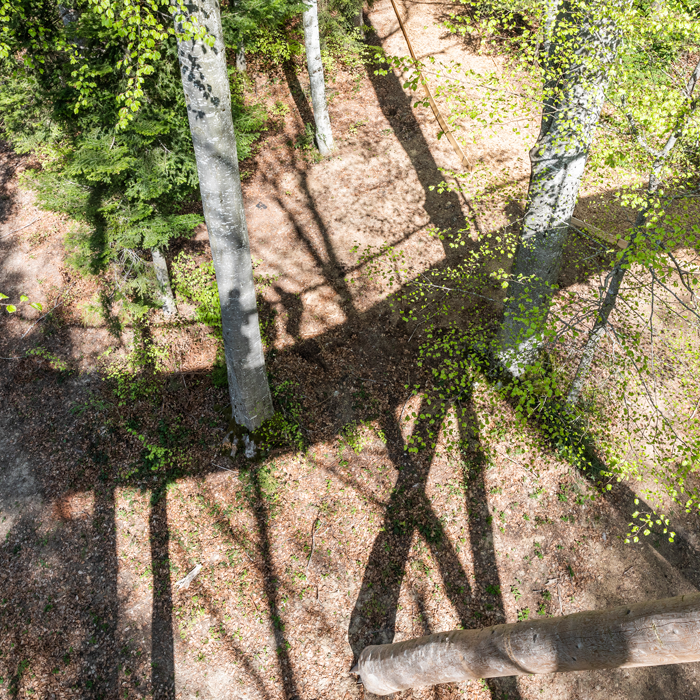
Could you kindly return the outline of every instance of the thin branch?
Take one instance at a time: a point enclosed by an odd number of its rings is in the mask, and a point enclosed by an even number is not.
[[[45,318],[49,315],[57,308],[63,304],[65,300],[64,295],[75,285],[71,285],[68,289],[61,293],[61,297],[59,297],[60,301],[57,301],[54,305],[49,311],[34,322],[20,338],[20,340],[24,339],[29,332],[39,323]]]
[[[308,573],[309,566],[314,553],[315,543],[315,536],[319,521],[319,518],[317,517],[314,522],[312,526],[312,540],[310,553],[307,562],[305,571]]]
[[[650,265],[649,270],[653,279],[664,289],[672,295],[680,305],[692,314],[700,321],[700,313],[694,309],[690,307],[677,296],[674,291],[661,282],[658,278],[653,268]]]
[[[42,215],[27,224],[4,235],[0,237],[0,241],[1,240],[21,231],[27,228],[37,222],[43,219],[47,215]]]

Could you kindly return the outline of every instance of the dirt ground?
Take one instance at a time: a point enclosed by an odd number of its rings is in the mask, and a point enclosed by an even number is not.
[[[427,109],[415,108],[399,76],[340,72],[331,87],[331,114],[339,152],[325,161],[292,144],[310,113],[304,72],[255,77],[259,97],[290,106],[283,125],[266,137],[257,155],[244,165],[246,211],[257,272],[270,280],[261,305],[271,377],[301,402],[306,452],[280,448],[262,465],[229,458],[224,451],[226,390],[213,386],[210,373],[217,346],[205,328],[184,316],[182,323],[155,322],[157,341],[168,350],[163,399],[117,400],[103,377],[111,359],[127,352],[132,333],[128,327],[118,339],[92,311],[97,288],[65,266],[62,239],[72,222],[34,207],[32,193],[18,186],[20,172],[34,164],[5,148],[0,155],[0,291],[42,302],[46,310],[2,316],[0,435],[0,698],[229,698],[239,700],[368,698],[348,669],[364,646],[460,627],[469,628],[695,592],[700,582],[696,521],[675,523],[676,544],[653,540],[634,546],[622,543],[635,495],[624,483],[601,495],[590,480],[549,450],[535,431],[516,434],[507,417],[487,430],[477,421],[489,411],[492,388],[475,385],[469,409],[473,427],[468,453],[459,459],[443,445],[409,454],[404,448],[415,427],[414,415],[432,410],[406,386],[430,381],[414,361],[421,331],[400,321],[388,305],[389,290],[368,281],[356,248],[388,244],[406,253],[414,275],[440,263],[452,252],[429,234],[432,228],[492,231],[518,217],[527,183],[528,132],[470,145],[467,156],[492,175],[494,196],[476,211],[462,195],[437,193],[442,171],[460,165]],[[696,698],[699,665],[578,673],[463,683],[401,693],[396,698],[643,700]],[[405,2],[401,5],[418,54],[459,59],[477,69],[483,60],[439,26],[452,4]],[[397,54],[407,53],[389,0],[380,0],[367,15],[368,39]],[[144,443],[138,435],[167,446],[179,468],[163,476],[143,468]],[[203,258],[209,255],[205,227],[180,248]],[[596,217],[592,195],[583,197],[579,216]],[[25,351],[39,346],[52,355],[24,357]],[[189,585],[178,584],[199,565],[202,569]],[[565,269],[572,285],[588,283]]]

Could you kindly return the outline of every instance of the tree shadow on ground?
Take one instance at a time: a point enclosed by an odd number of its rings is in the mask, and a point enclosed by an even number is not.
[[[424,192],[424,201],[423,206],[430,219],[430,224],[448,233],[443,245],[447,259],[453,259],[459,255],[458,251],[449,246],[449,241],[459,231],[470,227],[463,214],[458,194],[453,191],[438,193],[438,185],[446,179],[440,171],[413,111],[411,99],[390,66],[384,76],[375,74],[376,66],[371,64],[366,67],[367,73],[383,114],[413,166]],[[366,35],[366,44],[381,48],[381,41],[368,17],[364,18],[369,30]]]
[[[15,206],[14,198],[8,188],[10,182],[14,179],[18,165],[22,164],[24,159],[20,156],[16,154],[6,141],[0,139],[0,159],[4,162],[4,166],[0,172],[0,224],[2,224],[9,218],[13,211]],[[4,235],[8,236],[9,232]]]
[[[42,464],[33,465],[37,481],[53,486],[44,492],[46,501],[60,503],[68,495],[82,492],[94,495],[93,519],[86,522],[70,517],[49,548],[56,579],[70,582],[49,595],[62,599],[66,614],[51,625],[52,608],[42,617],[42,608],[52,604],[40,582],[43,532],[37,532],[33,513],[13,524],[2,550],[3,590],[12,590],[12,613],[6,606],[1,613],[7,629],[4,647],[9,649],[0,664],[15,689],[29,687],[23,664],[28,658],[38,667],[41,659],[58,668],[73,668],[63,662],[64,653],[80,659],[79,674],[70,680],[79,697],[110,697],[119,681],[114,659],[132,668],[132,688],[141,692],[145,687],[156,698],[173,698],[176,646],[171,557],[175,541],[167,513],[168,485],[188,476],[201,478],[216,469],[216,465],[197,466],[189,472],[157,472],[155,480],[143,463],[139,472],[120,482],[110,471],[111,458],[97,424],[75,434],[64,397],[62,405],[56,404],[59,430],[78,445],[85,444],[87,453],[77,459],[69,481],[58,481],[50,474],[41,474]],[[397,416],[406,396],[389,395],[387,409],[379,418],[387,443],[387,456],[399,473],[385,508],[383,527],[373,544],[349,626],[349,641],[356,656],[366,644],[392,641],[396,627],[397,607],[412,541],[416,533],[424,540],[437,564],[447,596],[464,628],[501,621],[503,606],[483,472],[483,453],[470,393],[453,400],[463,412],[460,437],[466,505],[472,514],[467,524],[478,590],[473,590],[455,549],[425,493],[434,451],[431,447],[409,457]],[[117,624],[121,609],[127,602],[119,600],[114,489],[130,485],[149,496],[148,525],[153,598],[150,626],[140,631],[141,657],[135,656],[138,647]],[[283,696],[289,700],[299,697],[299,681],[284,631],[285,613],[279,602],[283,591],[273,559],[269,509],[258,472],[252,467],[248,477],[251,484],[249,506],[258,543],[252,551],[254,567],[264,582],[264,616],[274,640]],[[387,326],[376,328],[376,317],[384,311],[385,303],[368,313],[356,313],[346,324],[316,338],[317,348],[328,342],[351,344],[380,373],[389,353],[404,347],[416,351],[405,336]],[[27,614],[46,626],[63,629],[72,624],[71,637],[57,635],[51,639],[23,635]],[[234,637],[225,636],[226,646],[238,657],[261,694],[267,695],[267,680],[246,661],[246,655]],[[416,424],[412,437],[430,444],[427,422],[442,423],[445,411],[423,404],[417,412],[428,416]],[[192,411],[184,388],[169,396],[164,422]],[[492,698],[519,698],[516,682],[502,679],[489,682]],[[488,618],[474,617],[476,596],[485,594],[494,609]],[[688,568],[697,557],[692,545],[682,542],[683,553],[677,565]],[[327,411],[342,414],[341,398],[330,397]],[[350,392],[355,369],[348,367],[346,393]],[[318,384],[330,390],[325,374],[318,373]],[[237,533],[228,532],[229,542],[240,542]],[[84,585],[82,576],[91,576],[92,589]],[[213,618],[216,614],[213,600],[207,604]],[[700,584],[696,570],[689,580]],[[650,685],[649,698],[658,690]],[[296,353],[300,341],[289,350]]]
[[[82,490],[95,498],[92,521],[68,517],[45,546],[33,512],[15,521],[0,554],[3,590],[12,590],[10,604],[2,610],[7,651],[0,662],[11,687],[19,692],[29,681],[26,662],[30,658],[38,670],[42,660],[58,669],[57,679],[61,681],[61,668],[70,668],[71,656],[81,658],[78,672],[70,681],[78,697],[113,697],[119,681],[117,659],[138,669],[132,675],[133,691],[173,700],[176,643],[170,554],[175,537],[167,515],[168,485],[187,475],[201,478],[216,469],[216,465],[197,466],[187,473],[159,473],[155,478],[147,471],[119,482],[109,470],[110,456],[103,449],[100,425],[94,424],[94,431],[74,434],[71,421],[65,421],[61,434],[87,448],[87,455],[76,458],[75,468],[66,481],[44,472],[41,463],[33,466],[45,486],[44,499],[56,503]],[[392,394],[380,423],[387,439],[388,457],[399,473],[385,510],[383,528],[373,544],[349,627],[350,644],[356,656],[367,643],[392,641],[396,625],[397,607],[411,544],[416,532],[424,539],[438,565],[448,597],[463,626],[474,627],[474,594],[455,550],[425,493],[434,452],[430,447],[413,457],[407,457],[399,420],[394,418],[404,398]],[[150,628],[140,631],[140,650],[117,626],[120,609],[116,539],[115,489],[117,485],[135,487],[149,497],[147,534],[153,591]],[[305,244],[329,286],[348,298],[348,322],[316,338],[316,348],[328,342],[351,345],[365,353],[379,373],[388,353],[398,347],[415,348],[407,337],[376,321],[391,312],[386,302],[364,314],[357,312],[331,240],[304,181],[308,201],[321,234],[321,249],[297,221],[296,237]],[[473,515],[467,523],[476,577],[493,604],[493,622],[503,608],[483,473],[483,456],[470,396],[459,398],[464,411],[462,432],[465,496]],[[286,642],[279,578],[272,556],[269,507],[264,496],[258,470],[250,469],[250,507],[258,542],[253,565],[264,581],[265,617],[273,637],[283,696],[289,700],[298,697],[300,684]],[[438,195],[429,188],[442,180],[398,79],[391,73],[386,76],[370,76],[381,106],[421,179],[431,221],[442,228],[449,226],[440,205],[452,195]],[[266,677],[246,661],[244,651],[232,636],[225,637],[225,644],[242,662],[262,696],[268,697]],[[50,591],[42,581],[41,553],[45,550],[64,588]],[[167,418],[192,414],[192,409],[174,393],[160,411]],[[518,698],[517,685],[511,680],[490,681],[492,697]],[[46,637],[37,624],[50,625],[55,610],[53,600],[62,602],[65,616],[53,621],[66,630]],[[698,559],[694,548],[683,542],[683,565]],[[336,425],[343,413],[342,397],[329,401],[328,410],[337,413]],[[430,442],[424,421],[419,421],[412,436]],[[439,423],[445,414],[424,404],[420,410]],[[52,403],[53,417],[67,418],[67,404]],[[299,316],[304,307],[285,297],[282,304]],[[23,634],[28,619],[37,623],[31,635]],[[334,389],[321,374],[318,384],[329,391]],[[228,541],[239,542],[237,533],[228,531]],[[648,697],[656,697],[657,687],[650,687]],[[297,321],[292,321],[291,330],[299,331]],[[308,350],[311,363],[318,354]],[[298,352],[301,341],[290,350]],[[358,369],[348,368],[347,377]]]
[[[494,550],[483,477],[483,456],[479,442],[477,422],[470,405],[470,397],[465,395],[460,402],[459,430],[463,488],[466,500],[465,511],[470,514],[468,526],[475,580],[479,582],[479,591],[473,588],[452,544],[426,493],[427,482],[434,455],[434,426],[443,424],[446,417],[444,409],[436,409],[424,402],[416,412],[419,416],[410,439],[413,445],[425,444],[427,448],[406,461],[406,447],[398,422],[386,419],[382,425],[387,441],[389,457],[399,472],[391,497],[385,509],[385,516],[370,554],[359,593],[351,616],[348,634],[355,661],[363,649],[369,645],[390,643],[394,640],[399,599],[413,539],[416,532],[426,542],[439,570],[447,596],[457,614],[461,628],[473,627],[476,620],[484,615],[476,609],[482,596],[488,595],[492,603],[483,624],[493,623],[504,617],[498,568]],[[520,695],[514,679],[497,679],[486,682],[494,698],[519,699]],[[424,628],[424,634],[438,631]]]
[[[315,122],[312,108],[308,100],[298,77],[296,67],[293,61],[289,60],[284,62],[283,69],[286,81],[302,122],[304,126],[309,125],[315,129]]]

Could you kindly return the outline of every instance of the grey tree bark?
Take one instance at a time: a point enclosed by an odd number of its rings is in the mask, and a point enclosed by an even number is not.
[[[214,41],[212,48],[203,41],[182,37],[178,42],[178,53],[190,127],[197,164],[201,195],[215,269],[221,309],[224,347],[233,417],[237,423],[253,431],[274,413],[264,361],[247,227],[244,212],[235,136],[231,111],[231,100],[218,0],[194,0],[187,5],[188,17],[176,17],[176,30],[182,35],[182,20],[196,18]]]
[[[518,377],[535,361],[543,341],[542,335],[559,271],[562,251],[586,162],[589,148],[605,97],[608,69],[616,54],[620,39],[618,31],[601,3],[553,0],[547,25],[551,27],[551,35],[545,43],[543,62],[547,77],[540,135],[530,153],[531,169],[527,208],[512,270],[509,297],[506,302],[504,320],[494,346],[494,356],[498,363],[513,376]]]
[[[406,689],[473,679],[573,671],[637,667],[686,663],[700,660],[700,592],[668,599],[634,604],[603,611],[590,611],[559,617],[502,625],[476,630],[461,630],[436,634],[393,644],[370,646],[363,650],[352,672],[359,675],[366,690],[377,695],[386,695]]]
[[[236,67],[239,72],[246,72],[247,68],[245,49],[245,46],[242,42],[238,47],[236,54]]]
[[[362,28],[364,25],[364,3],[361,3],[354,18],[354,26],[360,30],[361,37],[364,38],[364,32]]]
[[[316,128],[316,143],[321,154],[325,156],[330,154],[334,148],[334,144],[325,94],[325,84],[321,53],[318,19],[317,0],[306,0],[306,9],[303,14],[303,19],[305,46],[313,111]]]
[[[626,272],[630,258],[635,248],[633,235],[630,243],[606,279],[606,290],[599,309],[595,323],[588,337],[575,375],[566,398],[568,404],[573,405],[577,403],[586,380],[589,374],[598,344],[605,335],[611,313],[615,307],[620,288]],[[662,170],[682,134],[684,126],[697,107],[697,102],[692,103],[692,96],[700,76],[700,60],[685,85],[685,95],[691,103],[691,108],[683,112],[681,118],[675,125],[663,148],[656,153],[647,187],[647,205],[638,213],[633,229],[640,229],[646,225],[652,199],[659,189],[661,182]],[[638,128],[633,123],[633,129]]]
[[[166,316],[171,316],[177,314],[177,307],[170,283],[166,259],[158,248],[152,248],[151,254],[157,281],[163,303],[163,309]]]

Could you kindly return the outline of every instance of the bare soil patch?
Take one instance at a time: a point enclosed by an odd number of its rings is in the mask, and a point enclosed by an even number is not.
[[[475,213],[466,199],[432,189],[445,178],[440,169],[459,165],[427,110],[416,110],[398,75],[337,74],[330,113],[339,144],[337,155],[317,163],[312,152],[294,146],[308,111],[303,74],[256,77],[257,94],[290,110],[244,170],[251,173],[243,186],[252,246],[259,272],[272,278],[261,303],[270,372],[284,399],[300,403],[305,452],[280,447],[261,463],[229,458],[225,446],[227,392],[211,383],[217,342],[187,314],[176,325],[153,318],[153,336],[168,352],[168,373],[156,378],[157,395],[119,400],[104,376],[109,362],[127,352],[133,333],[126,327],[118,338],[88,308],[98,289],[66,268],[61,240],[71,222],[35,209],[31,193],[17,187],[17,172],[28,162],[3,149],[0,237],[42,216],[40,221],[0,239],[0,291],[26,294],[54,311],[3,317],[0,440],[0,698],[197,698],[339,700],[367,697],[348,671],[363,646],[459,627],[477,627],[542,615],[555,615],[695,591],[700,580],[694,524],[687,523],[675,545],[650,541],[634,547],[621,543],[634,493],[619,484],[606,496],[547,447],[534,429],[518,438],[528,449],[515,448],[508,416],[487,430],[479,421],[489,413],[489,386],[477,386],[470,400],[471,432],[466,452],[458,456],[439,445],[413,454],[405,450],[417,414],[435,411],[406,387],[430,381],[414,361],[421,331],[403,323],[387,304],[388,290],[366,280],[354,246],[392,245],[405,252],[416,273],[443,262],[451,251],[429,234],[430,228],[493,230],[516,220],[527,182],[525,141],[476,144],[469,156],[503,175],[490,206]],[[402,693],[399,698],[645,699],[697,697],[697,664],[474,682]],[[481,62],[438,24],[451,4],[404,3],[408,27],[422,56],[431,52]],[[369,38],[397,53],[405,51],[389,2],[381,0],[367,16],[375,31]],[[204,226],[182,248],[206,260],[208,248]],[[199,564],[203,568],[187,588],[176,585]],[[25,350],[40,345],[52,356],[24,357]],[[150,447],[168,450],[162,464]],[[570,284],[587,282],[580,270]]]

